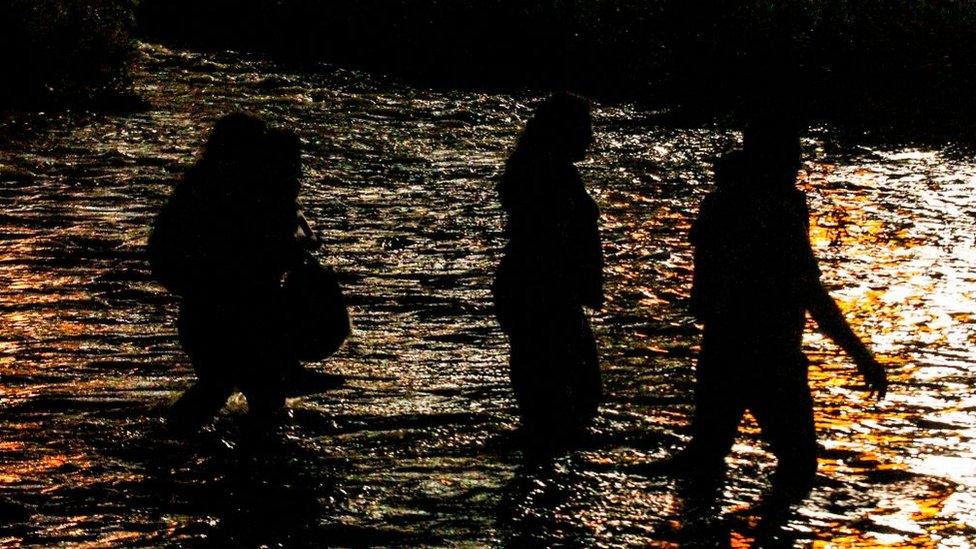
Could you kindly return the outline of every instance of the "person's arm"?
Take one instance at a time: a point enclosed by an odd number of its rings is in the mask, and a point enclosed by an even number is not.
[[[802,255],[805,265],[802,284],[806,290],[806,299],[807,309],[818,325],[821,331],[837,344],[852,358],[870,391],[876,394],[879,401],[885,397],[887,389],[887,376],[884,368],[876,359],[874,355],[864,342],[856,335],[837,304],[829,294],[821,282],[819,269],[810,244],[808,233],[807,217],[804,217],[804,230]],[[808,215],[804,202],[803,215]]]
[[[876,359],[871,351],[853,331],[837,304],[829,295],[818,279],[809,295],[808,309],[811,315],[817,322],[821,330],[844,350],[854,361],[867,386],[872,392],[877,394],[879,400],[884,398],[887,388],[887,376],[883,366]]]

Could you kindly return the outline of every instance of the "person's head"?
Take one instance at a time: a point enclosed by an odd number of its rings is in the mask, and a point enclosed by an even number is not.
[[[290,130],[270,126],[260,117],[250,114],[238,112],[226,115],[217,120],[207,142],[201,159],[193,172],[193,177],[200,177],[207,182],[211,192],[241,207],[260,207],[273,204],[294,204],[298,194],[301,171],[301,143],[297,135]]]
[[[256,160],[264,149],[269,128],[266,122],[258,116],[241,112],[236,112],[224,116],[217,120],[207,141],[203,155],[203,161],[209,163],[226,167],[238,166],[242,167]]]
[[[748,124],[743,133],[743,150],[751,162],[757,175],[763,180],[772,184],[794,184],[800,165],[800,125],[794,117],[781,114],[768,113],[756,117]]]
[[[537,106],[520,139],[519,148],[531,153],[548,155],[560,160],[577,161],[583,159],[593,139],[589,100],[578,95],[564,92],[551,95]]]
[[[744,151],[740,149],[735,149],[727,152],[715,160],[714,165],[715,180],[717,185],[724,188],[729,188],[743,183],[747,179],[748,171],[747,157]]]

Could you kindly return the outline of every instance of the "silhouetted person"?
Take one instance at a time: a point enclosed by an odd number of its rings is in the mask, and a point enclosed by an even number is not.
[[[524,428],[548,438],[572,434],[582,429],[594,415],[601,398],[601,379],[595,341],[582,307],[599,308],[603,302],[602,252],[598,226],[598,208],[585,189],[574,163],[584,158],[593,136],[588,101],[578,96],[559,93],[542,102],[526,126],[508,163],[498,188],[503,208],[507,214],[505,233],[508,239],[493,287],[498,320],[510,343],[510,373]]]
[[[300,366],[289,350],[280,290],[283,274],[302,257],[304,244],[299,232],[298,194],[300,170],[300,142],[293,132],[270,128],[259,118],[245,114],[230,114],[217,121],[202,156],[179,183],[157,219],[148,246],[154,276],[181,299],[178,326],[181,344],[191,359],[198,380],[171,408],[169,418],[177,428],[193,429],[213,417],[236,387],[246,396],[251,419],[267,423],[284,405],[283,376]]]
[[[695,410],[692,424],[693,440],[680,458],[694,473],[719,472],[725,456],[730,452],[743,413],[748,409],[756,419],[778,462],[774,486],[789,497],[802,496],[809,490],[817,468],[817,453],[811,395],[807,379],[808,362],[801,350],[806,311],[816,320],[821,330],[839,344],[854,360],[871,390],[883,397],[887,388],[886,374],[867,347],[855,335],[820,281],[820,273],[808,236],[808,212],[804,194],[794,186],[801,159],[798,126],[784,120],[767,120],[749,126],[744,135],[744,148],[721,159],[716,166],[719,187],[704,199],[690,236],[695,248],[692,311],[705,327],[696,373]]]

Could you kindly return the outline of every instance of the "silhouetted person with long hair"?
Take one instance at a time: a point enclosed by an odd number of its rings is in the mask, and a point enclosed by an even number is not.
[[[527,124],[508,162],[498,190],[507,219],[504,233],[508,239],[493,288],[498,319],[510,342],[510,374],[523,425],[530,433],[549,438],[575,434],[592,419],[600,402],[602,389],[596,345],[583,306],[597,308],[603,305],[602,249],[598,229],[598,208],[586,191],[574,163],[584,158],[593,136],[588,101],[572,94],[557,94],[543,101]]]
[[[817,451],[811,395],[807,378],[808,362],[801,350],[806,311],[816,320],[821,330],[841,346],[854,360],[869,388],[883,398],[887,387],[886,372],[852,330],[820,281],[820,271],[808,235],[808,211],[803,193],[794,186],[800,163],[799,127],[794,122],[769,117],[756,122],[745,130],[743,150],[731,153],[716,164],[718,188],[704,199],[690,235],[695,249],[692,312],[705,325],[696,374],[695,401],[691,444],[679,458],[692,474],[704,475],[721,471],[724,457],[730,452],[741,419],[747,408],[755,418],[779,463],[773,486],[788,497],[800,497],[808,492],[817,469]]]
[[[155,223],[148,247],[154,277],[181,298],[178,326],[181,343],[191,359],[198,381],[173,404],[168,417],[176,428],[194,429],[213,417],[236,387],[247,397],[250,418],[259,423],[269,422],[284,405],[283,376],[300,368],[289,348],[280,289],[284,273],[302,257],[304,242],[298,235],[300,225],[297,204],[301,168],[299,139],[293,132],[271,128],[258,117],[237,113],[218,119],[201,157],[179,183]]]

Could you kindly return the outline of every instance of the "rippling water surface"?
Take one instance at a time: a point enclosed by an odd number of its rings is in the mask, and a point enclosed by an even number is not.
[[[143,45],[136,86],[154,108],[140,114],[21,115],[3,120],[0,181],[0,543],[148,545],[193,543],[507,545],[750,544],[772,460],[747,419],[718,510],[696,510],[680,499],[674,479],[641,474],[636,466],[669,454],[685,440],[697,330],[685,312],[691,277],[687,231],[700,199],[710,188],[709,161],[738,138],[733,132],[660,128],[636,105],[597,106],[595,152],[580,168],[601,209],[608,267],[608,306],[595,317],[608,393],[591,437],[582,448],[541,464],[524,460],[512,435],[517,425],[506,373],[506,345],[492,318],[487,284],[499,251],[501,218],[492,183],[531,106],[512,96],[418,90],[339,69],[304,75],[257,59],[178,52]],[[976,162],[950,150],[837,145],[826,131],[804,143],[813,241],[828,283],[853,323],[883,353],[895,382],[890,397],[879,405],[866,400],[848,360],[819,335],[807,335],[822,451],[819,485],[785,526],[795,543],[846,546],[964,547],[976,541],[976,402],[973,392],[976,307],[976,248],[974,242]],[[293,414],[274,443],[252,448],[240,434],[241,399],[233,399],[214,427],[189,443],[165,438],[158,413],[192,378],[174,335],[174,301],[149,280],[141,252],[151,217],[198,149],[215,116],[242,107],[296,129],[306,142],[304,204],[310,219],[329,243],[325,259],[339,270],[355,316],[356,334],[337,356],[313,367],[348,377],[343,388],[290,401]]]

